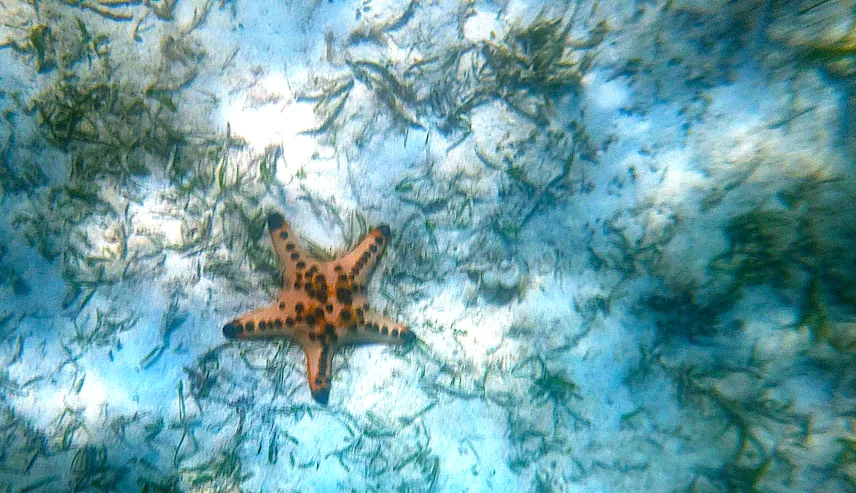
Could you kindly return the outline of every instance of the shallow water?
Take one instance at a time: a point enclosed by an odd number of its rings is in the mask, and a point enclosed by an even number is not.
[[[852,2],[674,1],[623,2],[283,1],[32,2],[11,0],[0,5],[0,401],[0,492],[587,491],[754,492],[856,491],[856,432],[852,368],[856,346],[856,182],[854,172],[854,11]]]

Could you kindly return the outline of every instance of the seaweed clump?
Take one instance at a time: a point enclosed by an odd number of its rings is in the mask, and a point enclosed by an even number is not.
[[[5,244],[0,243],[0,287],[11,290],[11,293],[18,296],[25,296],[31,291],[28,285],[17,271],[5,258],[8,253],[8,249]]]
[[[503,37],[477,41],[463,41],[463,21],[473,13],[471,5],[459,13],[457,40],[450,45],[430,42],[430,35],[409,39],[424,54],[413,59],[393,60],[364,49],[365,44],[380,44],[380,40],[406,35],[401,28],[420,16],[415,2],[411,2],[402,16],[362,26],[347,38],[346,63],[351,76],[342,76],[330,81],[320,81],[321,95],[308,98],[317,100],[315,109],[321,123],[312,133],[335,132],[332,125],[341,112],[355,81],[362,83],[392,116],[393,121],[402,129],[434,127],[445,134],[467,135],[472,131],[470,117],[472,110],[481,105],[500,100],[512,111],[540,125],[546,125],[552,106],[558,98],[578,90],[581,79],[593,60],[593,51],[605,38],[608,31],[606,22],[601,22],[591,29],[587,40],[575,40],[570,37],[576,7],[568,7],[563,16],[553,17],[543,14],[530,23],[512,27]]]
[[[799,299],[802,313],[797,327],[809,330],[815,343],[830,343],[839,350],[852,350],[855,334],[850,334],[850,321],[856,314],[856,278],[849,267],[855,259],[848,240],[856,231],[851,223],[840,224],[840,219],[853,212],[852,201],[856,193],[845,180],[810,177],[781,191],[779,197],[785,207],[761,209],[733,217],[725,230],[729,243],[729,248],[710,263],[711,273],[733,277],[728,289],[740,293],[745,287],[764,284],[773,287],[786,299]]]

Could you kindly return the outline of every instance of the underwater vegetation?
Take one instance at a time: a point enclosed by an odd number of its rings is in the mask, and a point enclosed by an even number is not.
[[[856,195],[852,180],[828,166],[824,171],[792,179],[772,195],[764,195],[744,212],[732,214],[723,220],[724,250],[709,259],[706,284],[693,286],[680,282],[667,288],[668,295],[656,294],[647,300],[660,326],[658,347],[675,347],[684,337],[701,346],[682,356],[661,354],[660,365],[677,381],[677,392],[683,402],[722,424],[715,439],[734,447],[731,459],[722,469],[700,468],[690,491],[727,490],[752,491],[775,490],[780,479],[822,474],[831,487],[849,489],[856,487],[847,443],[852,431],[828,424],[818,424],[816,415],[797,405],[798,395],[784,390],[788,378],[818,379],[833,398],[829,406],[852,399],[852,380],[847,374],[854,361],[853,342],[856,311],[853,294],[856,278],[849,265],[854,261],[848,238],[853,234],[851,205]],[[793,320],[775,323],[775,335],[764,334],[740,306],[760,291],[792,308]],[[730,191],[715,190],[714,210],[758,184],[746,176],[729,184]],[[798,458],[808,454],[818,454],[815,461],[803,465]],[[771,353],[768,344],[783,344],[784,354]],[[714,348],[721,343],[731,348],[727,356]],[[790,343],[772,343],[773,338],[790,338]],[[748,341],[749,351],[732,341]]]
[[[562,95],[575,92],[590,62],[585,56],[604,39],[605,23],[600,23],[586,40],[571,39],[570,32],[576,7],[567,7],[562,17],[540,16],[530,23],[513,27],[501,38],[467,43],[463,31],[466,21],[477,13],[473,5],[463,5],[457,15],[457,35],[453,44],[434,42],[420,32],[402,34],[422,55],[410,60],[392,60],[385,57],[379,48],[386,38],[399,32],[407,23],[417,2],[411,1],[400,17],[383,20],[359,27],[347,37],[341,53],[347,70],[333,79],[320,79],[312,91],[298,96],[299,100],[314,102],[320,125],[308,132],[315,134],[329,132],[335,136],[334,122],[340,116],[356,81],[365,86],[376,100],[389,112],[394,124],[400,128],[426,129],[429,125],[445,134],[451,133],[461,140],[472,131],[471,113],[480,106],[499,101],[516,114],[538,124],[546,124],[551,105]],[[415,24],[417,32],[425,27]]]
[[[856,46],[853,27],[848,21],[847,15],[848,9],[852,7],[852,2],[844,2],[822,1],[818,2],[798,1],[791,5],[774,5],[770,13],[772,21],[768,30],[771,39],[791,47],[799,54],[803,62],[818,64],[837,78],[846,79],[853,74],[853,65]]]
[[[15,266],[3,260],[9,251],[5,244],[0,243],[0,285],[3,289],[11,291],[11,294],[22,296],[28,294],[30,289],[24,280],[16,270]]]

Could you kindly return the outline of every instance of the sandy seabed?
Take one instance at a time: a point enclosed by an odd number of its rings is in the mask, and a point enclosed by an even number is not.
[[[854,97],[856,30],[853,2],[675,1],[620,2],[448,1],[9,1],[0,5],[0,398],[0,486],[8,492],[569,491],[779,492],[856,491],[856,426],[853,422],[856,336],[856,207]],[[368,346],[345,349],[334,359],[330,405],[320,406],[309,397],[303,352],[288,341],[228,343],[220,332],[224,322],[275,299],[281,274],[264,227],[272,211],[281,211],[318,257],[346,250],[376,224],[390,224],[393,236],[367,289],[373,307],[407,324],[420,340],[409,347]]]

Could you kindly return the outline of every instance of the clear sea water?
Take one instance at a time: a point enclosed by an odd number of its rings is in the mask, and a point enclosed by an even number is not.
[[[3,492],[570,492],[856,492],[856,247],[856,109],[856,8],[852,1],[674,0],[627,1],[275,0],[4,0],[0,7],[0,477]]]

